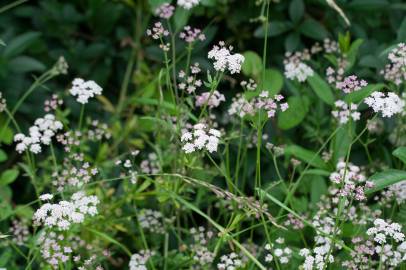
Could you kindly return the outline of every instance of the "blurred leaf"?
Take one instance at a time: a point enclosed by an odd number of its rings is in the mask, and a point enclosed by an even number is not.
[[[300,38],[300,34],[296,32],[292,32],[286,37],[285,42],[285,50],[291,52],[295,51],[299,46],[301,41]]]
[[[10,41],[8,43],[3,52],[3,56],[6,58],[11,58],[20,54],[26,50],[29,46],[39,38],[41,34],[37,32],[27,32],[16,37]]]
[[[286,130],[294,127],[301,123],[304,119],[308,111],[309,102],[307,98],[305,97],[293,96],[288,98],[288,101],[289,107],[286,111],[282,112],[279,113],[278,120],[278,124],[279,128]]]
[[[300,160],[305,162],[313,166],[324,170],[328,169],[327,165],[323,160],[317,153],[297,145],[289,145],[285,147],[285,154],[291,155],[299,159]]]
[[[374,187],[365,191],[366,194],[371,194],[377,191],[379,191],[389,186],[405,180],[406,178],[406,171],[392,169],[386,171],[377,173],[372,176],[368,180],[373,182],[374,183]]]
[[[402,162],[406,164],[406,147],[400,147],[396,149],[391,153],[396,157],[399,158]]]
[[[282,89],[284,80],[282,74],[276,69],[266,69],[265,72],[265,80],[263,84],[263,90],[267,90],[270,94],[272,96],[278,94]],[[260,78],[260,84],[262,80],[262,75]]]
[[[168,3],[168,0],[148,0],[149,5],[150,3],[151,11],[154,12],[156,8],[165,3]]]
[[[354,10],[372,10],[381,9],[387,7],[389,4],[389,2],[385,0],[354,0],[349,4],[349,8],[350,8]]]
[[[340,126],[340,130],[338,130],[332,142],[333,159],[333,163],[336,164],[340,158],[343,158],[346,154],[350,145],[352,138],[349,134],[348,129],[346,125]]]
[[[334,97],[332,91],[328,83],[323,80],[315,71],[313,76],[307,78],[307,81],[311,87],[318,97],[326,103],[330,105],[333,105],[334,101]]]
[[[318,40],[322,41],[323,40],[329,36],[328,32],[322,24],[315,20],[311,18],[307,18],[302,24],[299,29],[302,34],[308,37]]]
[[[180,31],[187,23],[191,13],[189,11],[182,8],[177,8],[174,15],[174,19],[175,27],[176,31]]]
[[[292,0],[289,6],[289,15],[292,21],[295,23],[299,22],[302,19],[304,12],[305,7],[304,6],[303,0]]]
[[[347,58],[349,62],[349,64],[346,69],[348,70],[354,65],[356,58],[358,54],[359,49],[363,42],[363,39],[358,39],[351,43],[351,45],[347,54]]]
[[[0,41],[0,46],[6,46],[6,44],[1,38]]]
[[[342,33],[339,33],[338,37],[338,41],[341,52],[347,54],[348,50],[349,52],[351,40],[350,33],[349,34],[348,30],[344,36]]]
[[[405,16],[402,22],[399,27],[399,28],[397,32],[397,41],[400,42],[406,42],[406,16]]]
[[[19,173],[20,172],[16,169],[8,169],[3,172],[0,177],[0,186],[5,186],[11,183],[16,180],[17,177]]]
[[[323,177],[318,176],[314,176],[311,182],[311,189],[310,193],[311,197],[311,202],[314,204],[320,201],[321,196],[327,193],[327,185]]]
[[[277,36],[286,32],[292,29],[293,25],[291,22],[287,21],[270,21],[268,25],[268,37],[272,37]],[[254,36],[257,37],[263,38],[265,35],[263,26],[261,26],[255,31]]]
[[[346,95],[344,99],[347,103],[358,103],[360,102],[367,97],[372,93],[376,91],[378,91],[385,87],[385,85],[383,84],[368,84],[368,85],[357,91],[355,91]]]
[[[3,151],[5,150],[0,149],[0,162],[6,161],[7,159],[7,154]]]
[[[252,51],[247,51],[243,53],[245,59],[242,65],[242,71],[244,75],[255,77],[259,76],[262,70],[262,62],[261,58],[256,52]]]
[[[12,143],[13,137],[13,132],[11,128],[9,127],[4,128],[6,127],[0,125],[0,141],[3,142],[8,145]]]
[[[46,68],[46,66],[37,60],[33,58],[26,56],[18,56],[10,61],[9,63],[10,67],[11,70],[17,73],[23,73],[37,71],[44,71]]]

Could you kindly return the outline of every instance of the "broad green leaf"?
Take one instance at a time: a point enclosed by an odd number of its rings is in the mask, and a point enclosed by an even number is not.
[[[35,41],[39,38],[41,34],[37,32],[28,32],[23,34],[16,37],[7,43],[9,44],[4,48],[3,56],[6,58],[11,58],[20,54],[24,51]]]
[[[367,97],[372,93],[376,91],[378,91],[385,87],[385,85],[383,84],[370,84],[357,91],[355,91],[346,95],[344,99],[347,103],[356,103],[360,102]]]
[[[190,16],[191,12],[182,8],[177,8],[174,15],[174,19],[175,27],[176,31],[180,31],[187,23]]]
[[[327,82],[322,79],[317,73],[314,73],[314,75],[310,77],[307,78],[307,81],[311,87],[318,97],[326,103],[330,105],[333,105],[334,101],[334,97],[332,91],[332,90]]]
[[[287,21],[270,21],[268,25],[268,37],[272,37],[280,35],[292,29],[293,25],[291,22]],[[255,31],[254,36],[257,37],[261,38],[265,36],[265,31],[263,26],[261,26]]]
[[[7,154],[3,151],[5,150],[0,149],[0,162],[6,161],[7,159]]]
[[[328,168],[327,164],[323,161],[323,160],[317,153],[297,145],[289,145],[285,147],[285,154],[288,154],[293,156],[299,159],[300,160],[320,169],[327,170]]]
[[[299,22],[302,18],[304,13],[304,5],[303,0],[292,0],[289,6],[289,15],[292,21],[295,23]]]
[[[315,20],[311,18],[305,20],[302,24],[299,29],[302,34],[308,37],[318,40],[322,41],[323,40],[329,36],[328,32],[322,24]]]
[[[392,169],[386,171],[377,173],[372,176],[368,180],[373,182],[374,183],[374,187],[370,189],[369,189],[364,193],[368,194],[371,194],[375,192],[379,191],[389,186],[397,183],[406,180],[406,171]]]
[[[396,149],[391,153],[396,157],[399,158],[402,162],[406,164],[406,147],[400,147]]]
[[[9,184],[16,180],[17,177],[19,173],[20,172],[16,169],[8,169],[1,174],[0,179],[0,186],[4,186]]]
[[[42,71],[46,69],[46,66],[42,63],[35,59],[27,56],[18,56],[10,61],[9,63],[10,67],[11,70],[17,73],[23,73],[35,71]]]
[[[154,12],[156,8],[165,3],[168,3],[168,0],[148,0],[148,2],[151,8],[151,11]]]
[[[294,127],[301,123],[304,119],[308,111],[309,102],[307,98],[305,97],[293,96],[288,98],[288,101],[289,107],[286,111],[282,112],[279,112],[278,119],[278,124],[279,128],[286,130]]]
[[[330,176],[331,173],[328,171],[320,169],[310,169],[304,172],[305,175],[311,175],[326,176]]]
[[[259,85],[263,86],[263,90],[265,90],[269,92],[271,96],[272,96],[279,93],[282,89],[284,80],[282,74],[276,69],[266,69],[265,72],[265,80],[263,84],[261,83],[262,81],[262,76],[260,76]]]
[[[261,58],[256,52],[252,51],[247,51],[242,54],[245,58],[244,62],[242,65],[242,70],[243,74],[248,76],[257,77],[259,76],[262,70],[262,62]]]
[[[9,127],[5,127],[0,125],[0,141],[5,143],[6,144],[11,144],[13,139],[13,132],[11,128]]]
[[[352,140],[352,136],[349,134],[348,129],[348,124],[346,125],[342,125],[338,131],[333,139],[332,143],[333,157],[333,163],[336,164],[340,158],[344,158],[347,153],[348,150]]]

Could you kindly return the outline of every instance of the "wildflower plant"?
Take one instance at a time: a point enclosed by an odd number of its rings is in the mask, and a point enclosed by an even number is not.
[[[10,41],[15,29],[7,30],[0,41],[0,79],[0,130],[0,269],[98,269],[158,270],[193,269],[243,270],[248,269],[319,269],[403,269],[406,261],[405,217],[406,187],[406,111],[404,21],[398,23],[399,5],[386,4],[393,18],[383,24],[387,32],[400,25],[397,34],[379,33],[377,40],[369,40],[355,11],[369,3],[338,3],[327,1],[330,11],[323,4],[323,20],[315,16],[319,4],[296,0],[290,2],[262,0],[242,4],[245,9],[238,9],[238,1],[210,1],[188,0],[164,1],[94,1],[83,3],[44,0],[40,5],[19,1],[0,8],[0,13],[25,5],[30,5],[3,20],[7,23],[29,18],[28,13],[38,10],[43,12],[30,27],[38,27],[61,16],[65,23],[54,25],[41,35],[34,30]],[[37,60],[30,56],[45,48],[51,51]],[[54,64],[46,71],[47,58],[52,57]],[[381,40],[396,36],[397,40]],[[13,77],[8,72],[20,73]]]

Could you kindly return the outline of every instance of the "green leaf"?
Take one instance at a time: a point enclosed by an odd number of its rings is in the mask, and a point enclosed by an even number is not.
[[[293,96],[289,98],[288,99],[289,108],[285,111],[279,113],[278,120],[278,124],[279,128],[286,130],[294,127],[301,123],[304,119],[308,111],[309,102],[307,98],[305,97]]]
[[[332,90],[327,82],[322,79],[317,73],[314,73],[314,75],[310,77],[307,78],[307,81],[311,87],[318,97],[326,103],[330,105],[333,105],[334,101],[334,97],[332,91]]]
[[[310,150],[308,150],[300,146],[296,145],[289,145],[285,147],[285,154],[288,154],[293,156],[311,165],[320,169],[327,170],[328,166],[318,154]]]
[[[268,37],[272,37],[280,35],[292,29],[293,25],[291,22],[287,21],[270,21],[268,25]],[[263,38],[265,35],[265,31],[263,26],[261,26],[255,31],[254,36],[256,37]]]
[[[369,10],[375,10],[384,8],[388,6],[389,4],[389,2],[385,0],[354,0],[349,4],[349,8],[353,9],[354,10],[364,10],[362,11]]]
[[[3,54],[4,58],[11,58],[20,54],[24,51],[34,42],[39,38],[41,34],[37,32],[27,32],[12,39],[5,48]]]
[[[26,56],[18,56],[10,61],[9,63],[10,67],[11,70],[17,73],[23,73],[35,71],[42,71],[46,69],[46,66],[37,60],[33,58]]]
[[[291,52],[295,51],[299,46],[301,42],[300,38],[300,34],[296,32],[292,32],[286,37],[285,42],[285,50]]]
[[[289,15],[292,21],[295,23],[299,22],[302,18],[304,13],[304,5],[303,0],[292,0],[289,6]]]
[[[271,96],[278,94],[281,90],[282,89],[284,80],[282,74],[276,69],[266,69],[265,72],[265,80],[263,84],[261,83],[262,81],[262,75],[260,78],[260,84],[258,84],[263,86],[263,90],[265,90],[269,92]]]
[[[360,47],[363,43],[364,42],[363,39],[358,39],[353,42],[352,42],[348,52],[347,54],[347,58],[349,62],[349,64],[346,69],[347,70],[349,70],[354,64]]]
[[[0,177],[0,186],[5,186],[11,183],[16,180],[17,177],[19,173],[20,172],[16,169],[10,169],[3,172]]]
[[[0,46],[6,46],[6,44],[1,38],[0,41]]]
[[[175,27],[176,31],[180,31],[187,23],[191,13],[189,11],[182,8],[177,8],[174,15],[174,19]]]
[[[347,103],[356,103],[360,102],[367,97],[372,93],[376,91],[378,91],[385,87],[385,85],[383,84],[370,84],[357,91],[355,91],[346,95],[344,99]]]
[[[242,65],[242,70],[243,74],[248,76],[257,77],[259,76],[262,70],[262,62],[261,58],[256,52],[252,51],[247,51],[242,54],[244,55],[245,59]]]
[[[322,41],[323,40],[329,36],[328,32],[322,24],[315,20],[311,18],[305,20],[302,24],[299,29],[302,34],[308,37],[318,40]]]
[[[3,162],[7,160],[7,154],[3,151],[5,150],[0,149],[0,162]]]
[[[90,228],[85,228],[100,237],[108,242],[109,242],[116,245],[122,249],[127,255],[131,256],[132,254],[127,247],[122,244],[110,236],[103,232],[101,232],[97,230]]]
[[[400,147],[396,149],[391,153],[396,157],[399,158],[402,162],[406,164],[406,147]]]
[[[405,17],[400,25],[398,30],[397,33],[397,41],[400,42],[406,42],[406,17]]]
[[[337,132],[332,142],[333,154],[333,160],[334,164],[338,162],[339,159],[344,157],[346,154],[348,150],[350,144],[352,140],[352,135],[351,137],[349,133],[347,125],[340,126],[340,128]]]
[[[310,193],[311,197],[311,201],[314,205],[315,204],[320,201],[321,196],[327,193],[327,186],[325,181],[323,178],[323,177],[318,176],[314,176],[311,182],[311,189]]]
[[[377,173],[373,175],[373,176],[369,178],[369,181],[371,181],[374,183],[374,187],[370,189],[369,189],[364,193],[368,194],[371,194],[375,192],[379,191],[391,185],[398,183],[398,182],[406,180],[406,171],[391,169],[386,171]]]

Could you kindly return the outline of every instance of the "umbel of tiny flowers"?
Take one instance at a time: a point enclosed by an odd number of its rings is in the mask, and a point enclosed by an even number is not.
[[[352,103],[348,104],[341,100],[337,100],[334,104],[335,104],[335,110],[332,111],[332,115],[338,120],[340,124],[344,124],[348,122],[351,118],[354,121],[358,121],[360,118],[360,114],[357,110],[358,106],[357,105]]]
[[[30,151],[35,154],[40,153],[42,149],[40,144],[49,145],[52,139],[58,130],[60,130],[63,128],[63,124],[59,121],[56,120],[54,114],[46,114],[43,118],[39,118],[34,122],[34,126],[30,127],[29,132],[29,136],[19,133],[14,136],[14,141],[19,143],[16,146],[16,152],[21,153],[28,149]]]
[[[196,106],[199,107],[204,106],[206,103],[209,108],[214,108],[219,106],[220,104],[220,102],[224,102],[225,100],[225,96],[216,90],[215,89],[212,93],[208,92],[205,92],[200,95],[196,96]]]
[[[287,110],[289,106],[288,103],[279,103],[285,98],[281,95],[275,95],[273,98],[269,96],[269,91],[262,91],[259,96],[254,98],[248,101],[244,96],[238,95],[236,99],[235,97],[228,111],[229,114],[232,115],[236,114],[243,118],[246,115],[254,116],[259,110],[264,110],[269,118],[275,117],[278,107],[282,111]]]
[[[385,93],[377,91],[372,93],[369,97],[365,98],[364,102],[370,107],[372,108],[374,112],[379,113],[384,117],[390,117],[396,114],[404,112],[405,106],[405,101],[400,98],[399,96],[392,92]]]
[[[201,0],[178,0],[177,3],[177,4],[183,8],[188,10],[198,5],[200,1]]]
[[[184,131],[181,137],[181,142],[185,143],[182,149],[187,153],[191,153],[197,151],[195,150],[200,150],[205,149],[211,153],[217,151],[219,141],[221,134],[219,130],[213,129],[208,129],[205,124],[200,123],[193,126],[193,132]]]
[[[384,70],[381,71],[381,74],[383,74],[385,79],[393,82],[397,85],[399,85],[406,81],[406,44],[404,43],[399,43],[397,47],[396,47],[389,53],[388,58],[390,62],[391,63],[386,65]]]
[[[61,55],[58,59],[58,60],[53,67],[51,71],[55,76],[61,74],[67,74],[68,68],[69,67],[64,57],[62,56]]]
[[[343,92],[347,94],[352,92],[360,90],[363,87],[367,86],[369,84],[364,80],[359,80],[357,76],[353,75],[346,77],[343,81],[337,82],[336,83],[336,88],[343,91]]]
[[[216,71],[223,72],[227,70],[232,74],[239,73],[241,69],[241,66],[245,59],[243,55],[237,53],[232,55],[233,46],[225,47],[225,42],[220,41],[218,47],[216,44],[213,48],[208,54],[208,58],[214,60],[213,66]]]
[[[91,80],[87,81],[84,80],[80,78],[77,78],[72,81],[72,87],[69,91],[72,96],[76,97],[77,102],[84,104],[88,103],[89,98],[95,97],[97,95],[101,95],[103,89],[95,82]]]
[[[76,224],[83,223],[85,219],[86,215],[93,216],[98,213],[96,206],[98,205],[99,201],[96,196],[86,196],[84,192],[80,191],[73,194],[70,201],[61,201],[57,204],[47,203],[41,206],[34,214],[33,218],[34,224],[38,226],[42,225],[48,228],[54,228],[60,230],[68,230],[72,224]],[[50,199],[50,196],[46,196],[46,199]],[[44,196],[41,198],[44,199]]]
[[[197,28],[193,28],[189,26],[185,26],[182,32],[181,31],[179,35],[180,39],[181,39],[188,43],[192,43],[198,40],[203,41],[207,38],[206,37],[202,32],[201,30]]]
[[[170,19],[173,15],[175,8],[175,7],[168,3],[165,3],[161,5],[155,10],[155,15],[156,15],[161,18],[166,19]]]

